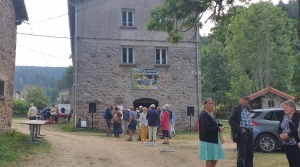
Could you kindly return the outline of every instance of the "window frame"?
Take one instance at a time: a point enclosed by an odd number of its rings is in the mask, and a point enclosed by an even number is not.
[[[133,64],[135,63],[135,56],[134,52],[135,48],[132,46],[122,46],[121,55],[121,63],[126,64]],[[126,62],[123,62],[123,49],[126,49]],[[130,59],[129,54],[129,49],[132,49],[132,62],[130,63],[129,60]]]
[[[135,20],[134,22],[135,16],[134,18],[135,14],[134,9],[122,9],[121,14],[121,26],[124,27],[134,27],[135,25]],[[129,19],[129,12],[133,13],[132,14],[132,23],[131,21],[132,25],[133,26],[128,25],[130,24]],[[123,12],[126,12],[126,20],[124,23],[123,20]],[[125,23],[127,25],[122,25]]]
[[[158,65],[168,65],[168,48],[158,47],[156,47],[155,50],[155,64]],[[162,59],[163,54],[162,56],[162,50],[165,50],[165,60],[166,58],[165,63],[161,62],[164,61]],[[159,50],[159,54],[160,58],[159,61],[160,61],[158,64],[157,61],[157,54],[156,56],[157,50]]]

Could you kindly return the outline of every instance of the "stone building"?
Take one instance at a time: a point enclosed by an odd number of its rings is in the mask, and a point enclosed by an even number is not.
[[[289,95],[274,88],[270,86],[268,86],[268,87],[257,92],[249,96],[250,97],[249,108],[252,109],[262,109],[275,107],[279,108],[281,103],[282,103],[287,100],[291,100],[294,101],[295,99],[295,97]]]
[[[106,127],[103,117],[103,111],[110,105],[117,106],[121,106],[127,109],[131,106],[137,107],[142,105],[148,108],[151,103],[161,107],[168,103],[175,114],[177,119],[176,125],[177,129],[185,129],[190,123],[190,117],[187,116],[187,107],[194,107],[196,115],[192,117],[192,128],[194,129],[198,114],[197,101],[196,43],[193,37],[195,32],[189,31],[184,33],[185,39],[177,45],[173,45],[166,41],[167,33],[156,31],[149,32],[145,27],[145,23],[150,19],[150,10],[156,6],[163,3],[163,0],[124,0],[120,1],[116,0],[112,0],[100,3],[98,0],[69,0],[69,13],[70,35],[73,39],[71,41],[75,83],[71,93],[76,95],[69,99],[72,104],[77,126],[79,126],[78,119],[84,117],[88,118],[89,127],[91,127],[91,113],[89,113],[89,103],[96,103],[96,113],[93,114],[93,125],[101,129]]]
[[[13,85],[14,79],[15,59],[16,41],[17,25],[21,24],[23,20],[28,20],[26,8],[23,0],[1,0],[0,5],[0,65],[0,123],[0,132],[6,132],[11,130],[12,114],[12,106],[14,86]]]

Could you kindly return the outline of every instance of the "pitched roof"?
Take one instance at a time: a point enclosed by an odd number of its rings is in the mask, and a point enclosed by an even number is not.
[[[286,99],[294,101],[295,97],[289,95],[276,89],[271,87],[272,86],[268,86],[268,87],[257,92],[249,96],[250,98],[250,100],[252,100],[269,92],[270,92],[277,95],[282,97]]]

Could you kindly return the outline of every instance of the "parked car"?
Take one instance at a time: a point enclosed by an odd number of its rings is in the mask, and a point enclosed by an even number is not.
[[[279,148],[282,148],[281,141],[281,140],[278,134],[278,130],[279,122],[284,115],[285,114],[283,109],[281,108],[270,108],[268,109],[260,109],[250,110],[251,115],[250,115],[252,123],[253,129],[254,146],[260,151],[267,153],[269,153],[273,152]]]

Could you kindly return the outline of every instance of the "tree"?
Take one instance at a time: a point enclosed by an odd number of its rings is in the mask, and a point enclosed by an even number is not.
[[[47,88],[46,95],[49,96],[50,100],[50,104],[52,104],[56,102],[59,95],[59,91],[57,89]]]
[[[42,109],[48,106],[49,102],[49,97],[45,95],[44,88],[40,86],[34,86],[30,85],[26,90],[26,94],[25,92],[24,97],[25,98],[27,102],[31,103],[35,103],[34,104],[38,109]]]
[[[24,100],[16,99],[18,100],[14,100],[13,103],[13,109],[14,113],[22,114],[26,114],[29,108],[30,103]]]
[[[67,67],[63,75],[62,79],[64,83],[70,87],[73,83],[73,68],[74,67],[70,66],[68,67]]]
[[[295,33],[295,22],[291,19],[288,18],[286,14],[269,2],[261,2],[256,4],[252,4],[249,8],[241,8],[237,9],[237,17],[232,17],[225,36],[226,54],[228,62],[228,71],[232,77],[231,78],[232,91],[227,94],[231,97],[236,97],[242,92],[251,94],[268,86],[272,86],[282,91],[288,92],[291,91],[291,79],[293,75],[293,70],[295,61],[292,48],[293,38],[292,38]]]
[[[150,20],[146,24],[146,28],[151,31],[156,30],[167,32],[169,36],[166,40],[174,44],[178,43],[180,40],[184,39],[183,32],[193,29],[196,36],[196,30],[204,24],[199,20],[202,18],[205,11],[211,11],[210,15],[206,21],[210,20],[213,21],[219,21],[225,13],[235,13],[233,12],[229,12],[233,6],[234,3],[237,2],[247,3],[249,0],[225,0],[227,1],[219,0],[205,0],[201,1],[197,0],[165,0],[163,5],[156,6],[155,8],[151,10],[150,15]]]

